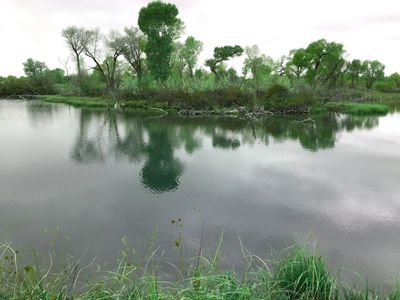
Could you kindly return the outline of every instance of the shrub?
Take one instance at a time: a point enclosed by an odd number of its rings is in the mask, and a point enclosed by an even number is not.
[[[328,299],[332,299],[337,292],[337,286],[336,279],[331,275],[327,269],[325,260],[321,257],[302,248],[295,248],[290,250],[286,257],[279,262],[276,267],[277,268],[274,279],[282,291],[291,299],[314,299],[319,300]]]

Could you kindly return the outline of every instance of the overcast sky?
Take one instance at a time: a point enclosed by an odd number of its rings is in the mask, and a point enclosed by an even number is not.
[[[400,72],[400,0],[328,0],[175,0],[180,12],[180,17],[186,24],[186,35],[191,35],[204,42],[204,50],[201,57],[201,65],[206,57],[211,56],[214,47],[229,44],[237,44],[244,46],[258,44],[262,52],[274,58],[287,54],[291,49],[307,46],[309,42],[322,38],[343,43],[348,54],[348,58],[377,59],[386,64],[386,73]],[[121,29],[125,26],[137,26],[137,18],[139,9],[150,1],[142,0],[0,0],[0,38],[2,46],[0,51],[0,76],[9,75],[22,75],[22,63],[29,57],[46,62],[50,68],[62,67],[58,59],[67,57],[69,53],[60,34],[61,30],[67,26],[74,25],[89,27],[99,27],[105,31],[112,29]]]

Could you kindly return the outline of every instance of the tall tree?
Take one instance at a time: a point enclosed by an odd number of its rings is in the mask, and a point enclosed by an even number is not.
[[[367,60],[363,62],[364,78],[365,78],[366,86],[369,90],[372,87],[375,81],[384,77],[384,73],[385,65],[384,65],[380,62],[376,60],[372,61]]]
[[[397,87],[395,88],[400,88],[400,74],[398,73],[394,73],[390,75],[389,78],[394,84]]]
[[[196,66],[198,59],[198,57],[201,52],[203,48],[203,43],[200,41],[191,36],[189,36],[185,41],[181,53],[182,58],[186,65],[189,76],[192,78],[194,77],[194,69]]]
[[[177,8],[174,4],[166,3],[159,1],[151,2],[140,10],[138,23],[140,30],[143,31],[147,38],[145,50],[148,66],[150,71],[155,78],[160,81],[164,81],[169,77],[171,66],[171,56],[173,52],[173,43],[180,35],[183,29],[183,22],[177,17],[179,12]]]
[[[48,70],[48,68],[44,62],[37,61],[32,59],[33,58],[29,58],[26,62],[23,63],[23,67],[25,75],[29,77],[36,78],[44,76],[45,74]]]
[[[344,52],[343,45],[338,43],[332,42],[328,42],[324,39],[322,39],[317,41],[313,42],[305,49],[307,58],[309,65],[306,74],[307,79],[314,84],[318,82],[327,83],[332,79],[335,78],[340,71],[344,61],[343,58]]]
[[[217,47],[214,49],[214,53],[213,58],[209,59],[206,60],[205,65],[210,68],[211,72],[216,76],[217,80],[220,78],[219,72],[218,71],[218,67],[221,63],[230,59],[234,57],[237,57],[242,55],[244,51],[242,47],[241,47],[237,45],[233,46],[229,46]]]
[[[286,69],[288,72],[289,76],[293,74],[294,74],[295,78],[298,79],[302,76],[309,66],[309,61],[306,50],[303,48],[299,48],[301,49],[296,49],[291,51],[289,55],[288,61],[286,64]]]
[[[81,63],[82,65],[81,55],[84,51],[84,47],[87,43],[89,38],[88,31],[83,28],[79,28],[75,26],[71,26],[66,28],[62,31],[62,36],[63,36],[67,44],[73,53],[77,66],[77,70],[79,78],[81,78],[82,72],[81,68],[82,70]]]
[[[184,47],[184,43],[183,45],[180,41],[174,43],[174,50],[171,55],[170,64],[171,69],[173,69],[173,70],[172,74],[176,74],[176,72],[180,79],[183,79],[184,72],[187,65],[185,60],[184,59],[183,55]]]
[[[347,65],[346,70],[349,75],[351,79],[351,87],[354,88],[355,84],[358,84],[358,80],[360,76],[363,72],[363,63],[358,59],[353,59],[352,61],[347,63]]]
[[[69,72],[70,68],[69,65],[71,56],[69,56],[65,58],[60,58],[59,56],[58,60],[63,67],[65,71],[65,73],[68,78],[69,74]]]
[[[132,27],[126,27],[124,30],[125,35],[124,36],[122,53],[124,57],[133,69],[139,81],[140,81],[143,76],[144,70],[143,71],[144,57],[144,51],[146,42],[145,38],[138,28]]]
[[[246,77],[248,73],[251,73],[252,79],[259,85],[261,78],[267,76],[271,74],[274,67],[274,61],[269,57],[265,55],[260,53],[258,46],[254,45],[253,46],[245,48],[246,57],[244,61],[243,69],[243,73]]]
[[[93,60],[94,65],[92,69],[98,72],[106,85],[108,91],[112,93],[119,87],[120,81],[122,75],[119,69],[119,65],[118,58],[122,55],[124,47],[124,38],[118,31],[111,31],[107,37],[104,37],[98,29],[87,31],[88,40],[84,46],[84,54]]]

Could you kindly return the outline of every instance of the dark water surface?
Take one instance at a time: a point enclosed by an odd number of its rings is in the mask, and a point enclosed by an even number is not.
[[[191,119],[76,109],[67,105],[0,100],[0,236],[3,240],[12,239],[16,248],[47,250],[51,241],[61,246],[63,252],[77,257],[86,251],[86,257],[97,256],[100,261],[114,260],[122,246],[121,238],[125,236],[134,247],[144,243],[157,233],[158,239],[155,244],[165,249],[164,259],[175,260],[178,254],[173,248],[176,228],[170,220],[183,218],[183,244],[186,255],[196,255],[202,228],[201,217],[204,223],[204,248],[212,249],[224,231],[223,262],[230,266],[243,263],[239,239],[254,253],[266,257],[273,250],[278,251],[297,242],[317,239],[320,252],[327,258],[330,266],[351,269],[369,278],[371,283],[383,285],[392,283],[400,271],[400,113],[381,117],[324,116],[304,124],[289,118],[270,118],[253,126],[243,119]]]

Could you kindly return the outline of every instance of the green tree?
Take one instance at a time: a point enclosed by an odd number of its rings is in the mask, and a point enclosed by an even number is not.
[[[365,79],[366,87],[369,89],[373,86],[374,82],[384,77],[384,72],[385,66],[377,60],[371,61],[368,60],[363,62],[363,71],[364,71],[363,75]]]
[[[182,58],[186,65],[189,76],[192,78],[194,77],[194,70],[196,66],[198,59],[198,57],[201,52],[203,48],[203,43],[200,41],[191,36],[189,36],[185,41],[185,42],[181,51],[181,54]]]
[[[245,77],[251,72],[252,79],[256,82],[257,86],[258,86],[262,78],[270,75],[274,67],[274,62],[271,58],[264,55],[264,54],[260,55],[260,52],[258,46],[254,45],[253,46],[245,48],[245,52],[246,56],[243,67],[243,73]]]
[[[289,55],[288,61],[285,68],[286,69],[289,76],[290,76],[294,75],[296,79],[298,79],[302,76],[309,66],[309,59],[306,50],[303,48],[299,48],[301,49],[296,49],[291,51]]]
[[[210,68],[211,72],[216,76],[217,80],[221,77],[218,71],[218,68],[223,62],[228,60],[234,57],[237,57],[242,55],[244,51],[242,47],[236,45],[234,46],[229,46],[217,47],[214,49],[214,53],[213,58],[209,59],[206,60],[205,65]]]
[[[174,50],[171,56],[170,63],[171,69],[173,69],[172,75],[176,75],[182,80],[184,73],[184,71],[187,65],[182,53],[183,53],[184,49],[184,45],[180,42],[175,42],[173,48]]]
[[[92,68],[94,71],[99,73],[102,80],[106,85],[108,92],[113,93],[119,86],[122,74],[119,64],[118,58],[122,55],[124,47],[124,38],[118,31],[111,31],[108,36],[104,37],[98,29],[87,31],[88,39],[84,46],[84,53],[87,57],[91,58],[94,64]]]
[[[352,61],[347,63],[347,65],[346,70],[349,75],[351,79],[351,87],[354,88],[355,83],[358,84],[358,80],[360,76],[363,72],[363,64],[361,60],[357,59],[353,59]]]
[[[145,38],[138,28],[130,27],[126,27],[124,30],[125,36],[124,34],[122,53],[127,62],[129,63],[138,79],[140,81],[143,76],[144,70],[144,51],[146,42]]]
[[[77,66],[77,71],[80,79],[82,75],[82,60],[81,56],[84,51],[84,47],[87,43],[89,38],[88,31],[83,28],[79,28],[75,26],[69,26],[62,31],[62,35],[71,51],[73,52],[74,56]]]
[[[396,88],[400,88],[400,74],[398,73],[394,73],[389,76],[389,80],[391,80],[394,84]]]
[[[183,29],[183,22],[177,17],[179,12],[177,8],[174,4],[166,3],[159,1],[149,3],[146,7],[144,7],[140,10],[138,24],[140,29],[146,35],[147,39],[145,50],[148,67],[152,75],[159,81],[165,81],[169,76],[171,68],[171,56],[173,52],[173,43],[180,35]]]
[[[48,71],[48,68],[44,62],[37,61],[32,59],[33,58],[29,58],[26,62],[23,63],[23,69],[26,76],[36,78],[44,76],[46,71]]]
[[[65,72],[63,69],[57,68],[56,69],[48,70],[45,72],[45,76],[52,82],[60,84],[65,83]]]
[[[338,43],[332,42],[328,42],[324,39],[322,39],[311,43],[305,50],[306,54],[305,55],[309,64],[307,69],[306,76],[310,83],[316,84],[318,82],[327,83],[331,80],[335,81],[338,75],[341,71],[344,64],[344,60],[343,58],[344,52],[343,45]]]

